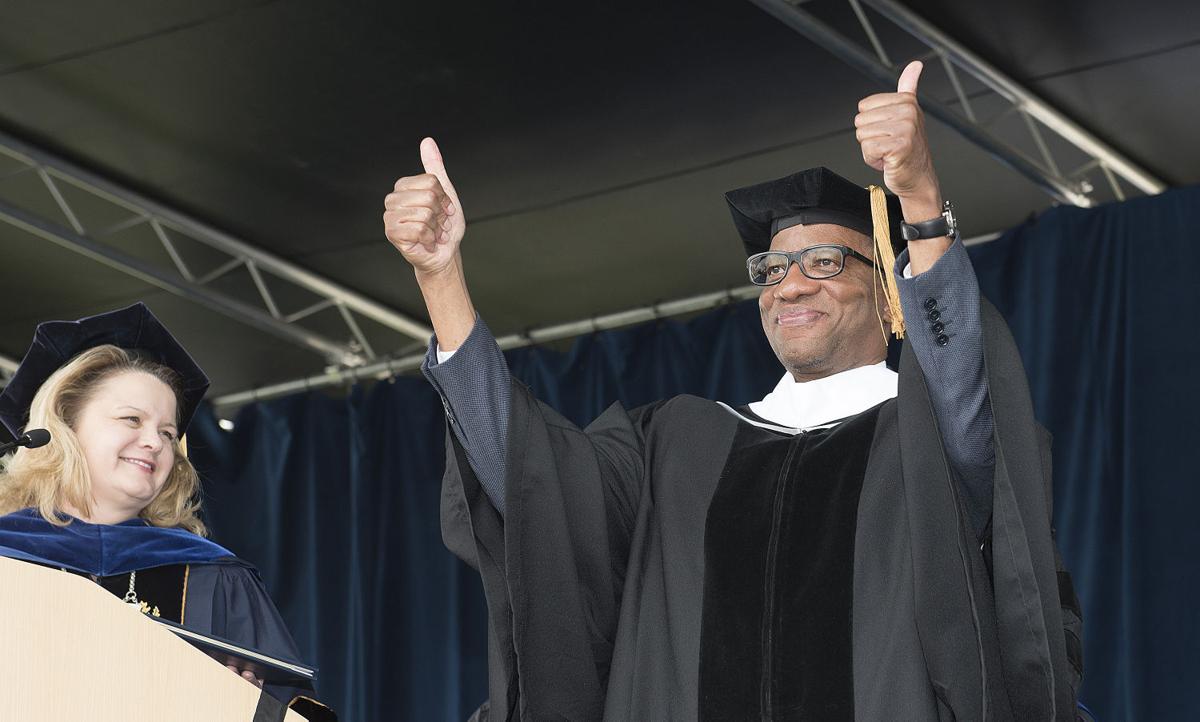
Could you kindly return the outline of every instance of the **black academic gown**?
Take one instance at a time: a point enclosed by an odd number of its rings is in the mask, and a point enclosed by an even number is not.
[[[717,404],[687,395],[629,412],[615,404],[583,432],[513,382],[505,516],[501,519],[480,487],[454,434],[447,434],[449,453],[442,500],[443,536],[450,549],[481,572],[489,611],[489,702],[480,717],[529,720],[821,719],[990,720],[1073,719],[1078,671],[1068,660],[1067,639],[1078,636],[1078,609],[1052,543],[1048,439],[1035,422],[1018,353],[1000,316],[985,302],[983,318],[989,391],[995,418],[995,476],[989,562],[976,540],[941,445],[923,376],[910,352],[902,355],[898,396],[826,432],[787,439],[750,425]]]
[[[116,525],[96,525],[74,519],[65,527],[50,524],[31,508],[0,517],[0,555],[86,576],[121,598],[129,592],[130,572],[136,572],[133,590],[145,613],[171,620],[200,633],[221,638],[285,661],[299,661],[300,653],[265,588],[256,568],[217,544],[180,529],[166,529],[150,526],[138,518]],[[336,720],[332,712],[316,701],[313,687],[293,687],[267,684],[263,690],[280,703],[292,707],[311,720]]]

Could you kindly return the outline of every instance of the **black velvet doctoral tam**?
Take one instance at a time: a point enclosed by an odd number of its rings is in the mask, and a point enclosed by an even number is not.
[[[774,235],[785,228],[802,224],[831,224],[853,229],[871,238],[873,226],[869,191],[823,167],[818,167],[795,173],[785,177],[729,191],[725,195],[736,229],[742,238],[747,256],[768,250]],[[890,239],[897,255],[903,248],[904,242],[900,234],[902,215],[898,198],[888,194],[887,201]]]
[[[139,302],[128,307],[74,321],[47,321],[38,325],[32,342],[15,374],[0,396],[0,442],[7,442],[18,437],[27,421],[30,406],[38,390],[52,374],[82,352],[101,345],[110,344],[129,350],[172,369],[179,376],[178,425],[180,436],[184,433],[199,403],[209,387],[209,379],[186,351],[144,304]]]

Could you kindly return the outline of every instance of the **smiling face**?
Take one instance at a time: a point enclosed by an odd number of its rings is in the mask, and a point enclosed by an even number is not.
[[[73,426],[86,462],[94,505],[92,519],[105,523],[115,523],[137,516],[161,491],[174,465],[177,433],[176,398],[170,387],[150,374],[139,371],[125,371],[113,375],[98,383],[81,408]]]
[[[832,278],[820,280],[808,279],[794,263],[781,283],[763,288],[759,300],[760,313],[765,333],[777,357],[796,381],[810,381],[854,368],[878,363],[886,358],[887,347],[880,323],[880,315],[886,324],[890,319],[882,293],[876,293],[873,268],[857,259],[848,256],[844,272]],[[850,246],[869,258],[873,256],[868,237],[852,230],[829,224],[792,226],[777,233],[772,240],[771,250],[794,251],[818,244],[840,244]]]

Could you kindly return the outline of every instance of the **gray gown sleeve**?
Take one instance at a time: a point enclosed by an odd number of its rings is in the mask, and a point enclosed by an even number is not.
[[[437,338],[432,338],[421,370],[441,397],[449,425],[464,450],[469,464],[485,493],[502,517],[505,510],[504,483],[506,475],[507,426],[511,408],[511,382],[507,364],[492,334],[482,319],[478,318],[468,338],[446,363],[437,363]]]
[[[901,304],[907,328],[905,341],[910,344],[925,377],[938,426],[950,465],[958,479],[977,535],[982,536],[991,515],[994,465],[993,437],[994,421],[989,399],[984,364],[983,328],[980,318],[980,293],[976,276],[965,248],[958,237],[948,250],[927,272],[905,279],[902,271],[908,263],[907,248],[897,259],[895,269]]]

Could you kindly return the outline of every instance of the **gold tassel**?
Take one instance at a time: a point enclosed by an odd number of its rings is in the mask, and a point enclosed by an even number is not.
[[[184,435],[179,438],[178,442],[179,452],[182,457],[187,457],[187,446],[186,435]]]
[[[900,339],[904,337],[905,326],[899,299],[899,294],[894,275],[895,257],[891,242],[886,196],[883,188],[871,184],[868,188],[870,194],[874,241],[874,260],[877,272],[892,319],[890,332]]]

